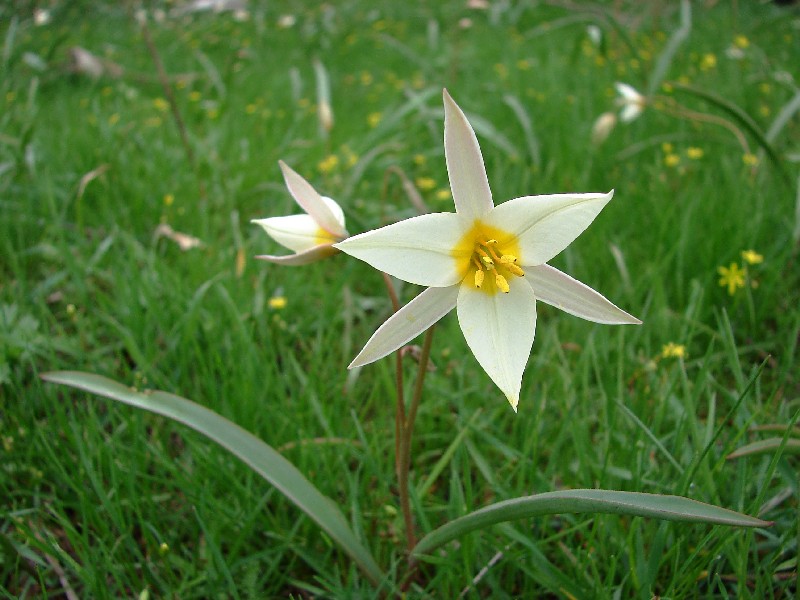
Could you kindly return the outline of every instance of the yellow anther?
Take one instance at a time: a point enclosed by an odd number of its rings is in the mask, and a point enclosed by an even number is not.
[[[486,245],[496,244],[499,242],[495,239],[491,239],[486,241]]]
[[[505,264],[512,263],[516,263],[518,259],[513,255],[505,254],[500,257],[500,262],[504,263]]]
[[[495,282],[498,288],[505,293],[509,293],[509,285],[506,279],[502,275],[495,273]]]
[[[481,288],[482,284],[483,284],[485,275],[483,270],[477,270],[475,273],[474,279],[475,287],[477,288]]]
[[[505,265],[505,267],[510,273],[516,276],[520,277],[524,276],[524,271],[518,266],[514,264],[509,264]]]
[[[494,264],[494,263],[491,257],[487,256],[481,256],[481,259],[486,266],[490,266]]]

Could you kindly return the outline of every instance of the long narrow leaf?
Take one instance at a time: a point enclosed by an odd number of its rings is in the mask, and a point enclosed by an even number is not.
[[[783,438],[769,438],[747,444],[730,453],[726,458],[731,459],[754,455],[774,452],[779,450],[783,447],[785,453],[800,454],[800,439],[791,438],[786,440]]]
[[[748,527],[768,526],[772,523],[726,509],[678,496],[648,494],[644,493],[587,489],[578,489],[543,493],[532,496],[517,498],[493,504],[447,523],[423,537],[412,551],[412,556],[419,557],[448,542],[472,531],[503,522],[542,515],[572,513],[603,513],[656,518],[664,520],[718,524]]]
[[[47,381],[73,387],[164,416],[184,424],[204,435],[235,455],[262,477],[282,492],[288,499],[321,527],[348,554],[353,558],[372,582],[378,584],[384,579],[384,575],[369,551],[355,536],[342,514],[330,498],[324,495],[293,465],[270,446],[247,431],[216,413],[187,399],[169,393],[158,391],[139,392],[119,383],[97,375],[87,373],[63,371],[43,374],[42,378]]]
[[[673,33],[664,49],[659,56],[653,69],[647,88],[647,96],[652,96],[657,90],[665,76],[679,47],[688,37],[691,31],[692,20],[691,17],[691,6],[689,0],[681,0],[680,17],[681,23],[678,29]]]
[[[696,96],[718,107],[731,116],[754,137],[778,170],[784,183],[791,186],[791,180],[781,159],[763,131],[748,113],[732,102],[714,93],[689,85],[673,81],[672,86],[677,90]]]

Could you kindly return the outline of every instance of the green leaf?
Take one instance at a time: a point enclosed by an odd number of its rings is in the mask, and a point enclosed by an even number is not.
[[[384,574],[367,548],[358,540],[340,511],[329,497],[324,495],[293,465],[270,446],[239,426],[207,408],[181,397],[161,391],[147,391],[141,392],[101,376],[87,373],[63,371],[46,373],[41,376],[46,381],[65,385],[92,393],[164,416],[184,424],[204,435],[232,453],[279,490],[295,505],[320,526],[354,560],[373,583],[378,584],[384,579]]]
[[[796,454],[800,454],[800,439],[769,438],[750,443],[735,450],[726,457],[728,459],[733,459],[746,456],[762,454],[777,451],[784,445],[785,452]]]
[[[543,515],[571,513],[602,513],[649,517],[674,521],[697,522],[749,527],[768,526],[772,523],[726,509],[678,496],[590,489],[578,489],[543,493],[537,495],[517,498],[493,504],[447,523],[423,537],[411,552],[412,557],[418,557],[452,540],[472,531],[507,521]]]
[[[779,172],[783,182],[790,188],[791,180],[780,157],[760,127],[748,113],[732,102],[714,93],[689,85],[676,82],[672,82],[672,86],[676,89],[702,99],[718,107],[729,115],[752,135],[765,152]]]
[[[646,96],[652,96],[657,90],[667,72],[678,49],[688,37],[691,31],[692,19],[690,2],[687,0],[681,0],[680,17],[681,23],[678,29],[674,31],[664,49],[659,56],[653,69],[647,89]]]

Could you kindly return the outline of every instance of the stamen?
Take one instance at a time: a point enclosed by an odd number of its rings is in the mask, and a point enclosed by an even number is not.
[[[501,275],[495,272],[495,282],[498,288],[505,293],[509,293],[509,285],[506,279]]]
[[[516,263],[518,259],[513,255],[505,254],[500,257],[500,262],[504,263],[505,264],[512,263]]]
[[[477,270],[475,273],[474,279],[475,287],[480,289],[484,281],[485,274],[483,270]]]
[[[504,266],[510,273],[514,275],[519,277],[523,277],[525,274],[523,270],[518,266],[514,264],[508,264]]]
[[[491,247],[487,247],[488,252],[491,257],[497,262],[500,262],[502,257],[498,255],[498,253]]]

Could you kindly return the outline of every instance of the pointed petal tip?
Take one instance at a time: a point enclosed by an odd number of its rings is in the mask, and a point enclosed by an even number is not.
[[[515,414],[518,413],[518,407],[519,397],[507,396],[507,398]]]

